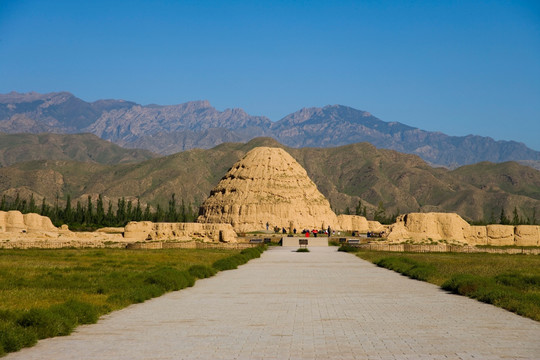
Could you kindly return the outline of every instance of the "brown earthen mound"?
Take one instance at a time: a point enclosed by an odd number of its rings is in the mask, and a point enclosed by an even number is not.
[[[124,233],[124,239],[131,241],[146,241],[144,240],[162,241],[172,240],[179,241],[191,241],[195,239],[206,242],[229,242],[233,243],[237,242],[237,235],[230,224],[211,224],[189,223],[155,223],[146,221],[140,222],[130,222],[126,225]]]
[[[54,226],[49,218],[33,213],[23,214],[19,211],[7,211],[9,212],[0,211],[0,232],[13,232],[17,233],[26,232],[55,232],[59,230]]]
[[[530,225],[518,225],[515,229],[515,244],[519,246],[540,246],[540,226]]]
[[[368,221],[365,217],[361,216],[353,215],[346,215],[342,214],[337,216],[339,225],[338,226],[339,230],[349,231],[353,231],[366,232],[370,231],[370,225]]]
[[[528,225],[521,225],[517,226],[509,225],[501,225],[497,224],[484,226],[472,226],[469,224],[458,215],[453,213],[410,213],[398,217],[395,224],[391,225],[388,240],[392,242],[401,242],[411,240],[415,242],[430,241],[439,241],[443,240],[471,245],[514,246],[540,246],[540,226]]]
[[[319,191],[300,164],[285,151],[279,148],[259,147],[249,152],[231,168],[212,191],[209,197],[201,206],[201,214],[197,221],[201,223],[230,223],[236,231],[252,231],[266,229],[266,223],[271,230],[276,226],[280,228],[312,229],[330,226],[335,229],[338,223],[335,213],[331,210],[329,202]]]
[[[471,226],[458,215],[453,213],[410,213],[408,214],[399,216],[395,223],[400,224],[401,222],[412,240],[423,240],[428,239],[437,241],[442,240],[451,240],[461,242],[465,242],[464,232]],[[389,236],[390,240],[392,239],[392,232]]]

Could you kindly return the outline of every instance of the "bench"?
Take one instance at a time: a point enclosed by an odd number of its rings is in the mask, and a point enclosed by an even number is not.
[[[348,242],[347,243],[351,245],[356,244],[354,245],[360,244],[360,240],[358,239],[350,239],[346,241]]]
[[[264,238],[264,244],[270,244],[271,242],[271,238]]]
[[[308,239],[299,239],[299,244],[300,248],[305,247],[307,248],[308,243]]]
[[[341,244],[346,243],[346,240],[348,239],[344,238],[339,238],[339,243]]]
[[[263,243],[263,239],[257,238],[252,238],[254,239],[250,239],[249,243],[252,244],[259,244]]]

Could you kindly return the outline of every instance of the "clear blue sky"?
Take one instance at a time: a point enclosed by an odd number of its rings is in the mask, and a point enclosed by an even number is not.
[[[218,109],[239,107],[254,115],[265,115],[275,121],[303,107],[341,104],[368,111],[385,121],[397,121],[420,128],[455,135],[478,134],[500,139],[521,141],[540,151],[540,1],[188,1],[20,1],[0,0],[0,93],[35,91],[39,92],[68,91],[87,101],[108,98],[126,99],[140,103],[174,104],[206,98]]]

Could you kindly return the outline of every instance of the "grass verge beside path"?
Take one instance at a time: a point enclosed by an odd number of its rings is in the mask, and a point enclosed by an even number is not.
[[[467,296],[505,309],[540,322],[540,256],[534,255],[519,255],[478,253],[474,254],[460,253],[410,253],[380,252],[361,250],[355,252],[360,258],[370,261],[379,266],[393,270],[414,279],[430,282],[456,294]]]
[[[121,249],[60,249],[0,250],[0,356],[35,344],[39,339],[70,334],[77,325],[95,323],[101,315],[159,296],[167,292],[193,286],[196,280],[212,276],[219,271],[235,268],[259,256],[267,248],[263,246],[241,250],[202,249],[125,250]]]

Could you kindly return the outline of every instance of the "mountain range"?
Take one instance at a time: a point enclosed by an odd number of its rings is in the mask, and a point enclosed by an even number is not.
[[[195,149],[132,163],[112,163],[106,156],[90,155],[94,147],[97,153],[109,143],[100,139],[96,140],[105,144],[90,148],[89,155],[92,160],[84,162],[64,159],[50,159],[19,162],[0,168],[0,194],[13,199],[18,194],[27,200],[32,194],[38,204],[45,197],[50,204],[55,201],[57,195],[61,202],[68,195],[84,204],[88,195],[96,199],[99,193],[108,201],[116,202],[119,197],[130,199],[138,198],[144,203],[165,206],[172,193],[176,193],[177,198],[196,204],[200,204],[231,166],[253,148],[259,146],[281,147],[291,154],[306,170],[309,175],[337,212],[344,212],[346,208],[354,209],[360,200],[370,216],[381,206],[386,209],[386,215],[416,211],[435,211],[456,212],[467,219],[477,221],[490,221],[497,219],[502,209],[509,215],[516,207],[521,217],[540,220],[540,171],[513,162],[495,163],[484,162],[452,170],[432,167],[416,155],[404,154],[391,150],[379,149],[368,143],[359,143],[329,148],[290,148],[271,138],[255,138],[247,143],[224,143],[210,149]],[[79,152],[58,153],[68,157]],[[65,139],[63,143],[71,143],[75,140]],[[60,135],[67,138],[81,135]]]
[[[451,136],[438,132],[429,132],[397,122],[385,122],[367,112],[340,105],[326,106],[322,108],[305,108],[274,122],[263,116],[251,116],[241,109],[216,110],[208,101],[195,101],[177,105],[164,106],[158,105],[140,105],[126,100],[100,100],[88,103],[66,92],[44,94],[11,92],[0,96],[0,133],[90,133],[124,147],[146,149],[152,152],[167,155],[195,148],[208,149],[225,142],[245,142],[260,136],[272,137],[284,145],[295,148],[310,147],[333,147],[367,141],[378,148],[384,148],[417,155],[430,164],[451,168],[483,161],[495,162],[516,161],[540,169],[540,152],[529,148],[522,143],[511,141],[496,141],[488,137],[474,135],[462,136]]]
[[[147,150],[133,149],[126,149],[119,146],[108,141],[105,141],[92,134],[76,134],[68,135],[48,133],[35,134],[25,133],[8,134],[0,133],[0,167],[12,165],[16,163],[34,160],[72,160],[82,162],[95,162],[105,164],[118,164],[139,162],[160,156]]]

